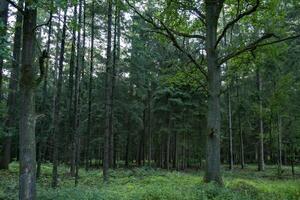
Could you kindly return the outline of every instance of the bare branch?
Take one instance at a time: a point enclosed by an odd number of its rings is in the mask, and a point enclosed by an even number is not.
[[[283,42],[288,40],[292,40],[298,38],[300,38],[300,34],[292,36],[291,36],[284,38],[275,40],[270,42],[262,43],[263,41],[272,37],[279,38],[273,34],[266,34],[259,39],[254,42],[247,45],[243,48],[239,50],[236,52],[229,54],[221,59],[219,63],[220,65],[233,58],[240,55],[241,54],[248,51],[252,51],[260,47],[262,47],[278,43]]]
[[[231,27],[240,20],[244,17],[249,15],[255,12],[256,12],[256,11],[260,4],[260,0],[256,0],[256,3],[253,7],[246,11],[238,15],[237,16],[234,20],[230,21],[224,28],[220,36],[218,37],[215,47],[215,49],[225,35],[228,29]]]
[[[24,15],[24,10],[20,7],[14,2],[11,0],[6,0],[7,2],[15,8],[22,14]]]

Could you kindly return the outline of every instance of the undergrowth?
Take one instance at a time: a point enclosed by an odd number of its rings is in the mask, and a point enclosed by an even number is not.
[[[224,171],[224,188],[212,183],[208,184],[203,183],[202,178],[202,172],[190,171],[192,172],[184,172],[157,170],[151,168],[117,169],[110,172],[110,184],[103,184],[101,170],[92,170],[87,172],[83,170],[80,171],[80,178],[78,187],[74,187],[74,179],[68,174],[68,170],[65,166],[60,167],[59,187],[56,189],[51,189],[50,185],[51,181],[51,165],[45,164],[42,168],[42,175],[37,184],[37,191],[38,199],[45,200],[209,200],[249,200],[253,199],[262,200],[300,200],[300,180],[289,177],[284,177],[280,179],[276,176],[276,167],[271,167],[267,168],[266,172],[258,172],[251,166],[244,170],[237,169],[232,172]],[[18,163],[11,163],[9,171],[0,171],[0,199],[7,200],[18,199]]]

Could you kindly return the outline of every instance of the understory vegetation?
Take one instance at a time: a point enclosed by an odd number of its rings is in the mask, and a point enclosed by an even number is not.
[[[292,178],[290,168],[283,166],[283,173],[281,177],[277,176],[277,166],[267,166],[266,172],[258,172],[255,165],[248,165],[245,169],[241,170],[237,168],[232,171],[227,171],[223,165],[224,181],[225,188],[213,183],[203,184],[202,171],[192,170],[188,170],[183,172],[155,169],[148,167],[110,170],[110,184],[105,184],[101,181],[103,173],[99,173],[99,169],[95,169],[87,171],[83,170],[80,171],[80,180],[78,186],[74,188],[74,179],[68,172],[68,168],[65,166],[60,167],[59,171],[61,175],[59,178],[59,185],[57,189],[50,188],[52,168],[50,164],[46,164],[42,166],[43,175],[37,182],[37,199],[50,200],[111,200],[197,200],[215,199],[222,200],[244,200],[248,199],[277,200],[296,200],[300,199],[300,182],[299,177],[300,167],[296,168],[296,177]],[[19,165],[15,162],[10,165],[10,171],[0,171],[0,199],[11,200],[18,199],[18,173]]]

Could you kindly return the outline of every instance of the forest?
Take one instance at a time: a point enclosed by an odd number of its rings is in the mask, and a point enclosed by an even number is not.
[[[153,200],[300,200],[300,0],[0,0],[0,200]]]

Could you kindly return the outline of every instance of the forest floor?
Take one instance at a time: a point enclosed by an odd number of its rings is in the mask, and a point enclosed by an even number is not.
[[[203,184],[203,172],[199,171],[173,172],[145,167],[129,169],[119,169],[111,171],[110,178],[110,183],[105,186],[102,182],[102,174],[100,170],[91,170],[87,172],[84,169],[80,171],[79,185],[74,188],[74,179],[69,176],[67,168],[62,166],[59,170],[60,174],[59,185],[58,189],[50,189],[52,166],[47,164],[42,166],[42,175],[38,182],[37,188],[38,194],[38,199],[43,200],[197,200],[215,199],[222,200],[243,200],[247,199],[276,200],[300,200],[300,167],[296,168],[297,177],[292,178],[290,168],[284,166],[284,171],[281,179],[277,175],[277,170],[276,166],[267,166],[265,172],[258,172],[255,165],[248,165],[245,170],[241,170],[237,167],[231,172],[223,169],[224,183],[225,187],[220,187],[215,184]],[[0,199],[7,200],[14,199],[18,199],[18,163],[11,163],[9,171],[0,171]]]

